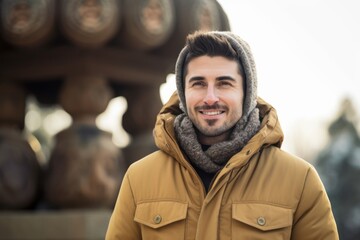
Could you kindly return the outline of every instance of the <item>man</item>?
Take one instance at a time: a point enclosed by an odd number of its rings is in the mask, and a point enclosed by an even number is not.
[[[129,240],[142,239],[190,240],[259,239],[328,240],[338,239],[337,229],[326,192],[314,168],[308,163],[281,150],[280,147],[283,137],[275,109],[257,96],[256,89],[257,85],[255,64],[249,46],[240,38],[229,32],[196,33],[188,36],[186,45],[179,55],[176,66],[177,91],[159,113],[154,131],[154,138],[160,150],[149,155],[130,166],[123,181],[115,208],[109,224],[106,239],[112,240],[119,239]]]

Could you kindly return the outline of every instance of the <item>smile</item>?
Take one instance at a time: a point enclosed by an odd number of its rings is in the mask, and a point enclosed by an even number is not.
[[[223,111],[200,111],[200,113],[205,115],[212,116],[219,115],[225,112]]]

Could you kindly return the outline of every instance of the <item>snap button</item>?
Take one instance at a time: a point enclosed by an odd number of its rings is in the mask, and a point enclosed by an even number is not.
[[[257,220],[258,225],[263,226],[266,224],[266,219],[263,217],[259,217]]]
[[[159,215],[156,215],[153,220],[155,224],[157,224],[161,223],[162,219],[163,218]]]

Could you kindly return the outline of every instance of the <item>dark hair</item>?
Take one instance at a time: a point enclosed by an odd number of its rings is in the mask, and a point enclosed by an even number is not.
[[[230,60],[233,60],[237,62],[239,67],[239,74],[244,78],[244,71],[242,65],[240,61],[240,57],[231,45],[226,36],[221,35],[217,34],[211,34],[204,32],[195,32],[195,33],[188,35],[186,41],[186,45],[189,51],[185,59],[184,64],[184,77],[186,76],[188,63],[193,59],[197,57],[204,56],[208,56],[212,57],[217,56],[221,56],[226,58]]]

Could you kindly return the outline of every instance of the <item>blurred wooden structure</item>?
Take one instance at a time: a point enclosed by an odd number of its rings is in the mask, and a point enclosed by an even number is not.
[[[173,72],[177,55],[183,46],[186,35],[196,30],[231,30],[226,15],[217,0],[0,0],[0,174],[0,210],[23,209],[37,209],[37,201],[45,201],[49,208],[104,208],[111,209],[119,188],[123,174],[129,164],[156,149],[150,137],[155,121],[155,117],[162,105],[159,94],[159,88],[168,74]],[[45,167],[40,164],[22,135],[26,110],[26,99],[30,96],[34,97],[43,106],[60,106],[71,115],[73,121],[72,125],[55,136],[56,142]],[[105,110],[110,100],[118,96],[126,97],[128,108],[123,117],[123,127],[131,136],[132,142],[126,149],[117,149],[111,141],[111,135],[98,129],[95,124],[96,117]]]

